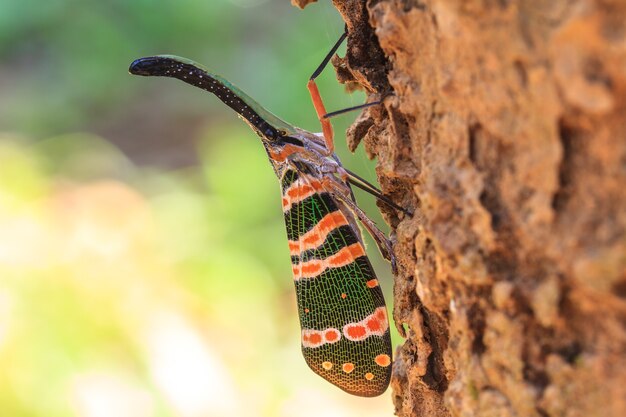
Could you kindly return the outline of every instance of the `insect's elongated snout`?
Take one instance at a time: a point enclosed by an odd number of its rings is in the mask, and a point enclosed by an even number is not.
[[[171,55],[156,55],[137,59],[131,63],[129,70],[130,74],[145,76],[159,76],[175,78],[216,95],[223,102],[234,110],[264,136],[268,138],[277,138],[279,132],[295,133],[295,128],[269,112],[231,83],[220,76],[210,72],[200,65],[188,59]]]

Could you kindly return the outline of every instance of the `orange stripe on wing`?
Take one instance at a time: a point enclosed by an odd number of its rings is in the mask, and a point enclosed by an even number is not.
[[[318,180],[313,180],[309,182],[302,182],[301,180],[297,180],[286,189],[283,193],[283,197],[282,201],[283,207],[283,211],[286,212],[291,209],[292,205],[302,201],[314,194],[324,191],[322,184]]]
[[[365,256],[365,251],[361,243],[355,243],[351,245],[343,248],[339,252],[327,258],[326,261],[329,267],[340,267],[349,264],[353,262],[360,257]]]
[[[355,341],[360,341],[374,335],[379,336],[383,336],[388,329],[389,326],[386,309],[383,305],[377,308],[374,312],[360,321],[346,324],[342,330],[343,334],[348,340]]]
[[[347,265],[353,262],[358,258],[365,255],[365,251],[363,247],[360,243],[356,243],[345,247],[336,253],[324,259],[316,259],[292,266],[292,271],[294,276],[294,280],[298,280],[304,278],[314,278],[329,268],[335,268]]]
[[[348,224],[348,221],[344,214],[339,211],[335,211],[326,215],[310,230],[301,236],[298,241],[289,241],[289,246],[291,255],[294,256],[300,255],[302,252],[316,248],[323,244],[330,232],[339,227]]]
[[[330,344],[338,342],[341,338],[341,332],[337,329],[331,327],[323,330],[303,329],[301,338],[302,346],[308,348],[316,348],[321,346],[325,344]]]

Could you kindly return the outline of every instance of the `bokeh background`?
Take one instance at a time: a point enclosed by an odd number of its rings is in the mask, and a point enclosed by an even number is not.
[[[127,74],[128,63],[141,56],[166,53],[189,57],[225,76],[277,115],[303,128],[316,131],[319,127],[304,84],[343,29],[342,21],[327,0],[300,11],[284,0],[105,0],[1,0],[0,5],[0,416],[150,417],[155,416],[370,416],[393,415],[389,393],[373,400],[349,396],[310,372],[301,356],[295,299],[277,181],[255,134],[213,96],[175,80],[134,77]],[[374,166],[360,149],[354,156],[346,152],[343,132],[355,115],[344,115],[335,121],[338,151],[346,166],[375,182]],[[329,68],[318,82],[329,111],[363,103],[363,93],[347,94]],[[370,242],[369,252],[390,300],[390,269]],[[357,194],[361,206],[385,229],[372,198]]]

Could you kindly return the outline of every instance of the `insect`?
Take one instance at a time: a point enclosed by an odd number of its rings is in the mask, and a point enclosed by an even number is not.
[[[316,373],[348,393],[367,397],[381,395],[386,389],[390,380],[392,356],[388,317],[382,292],[365,250],[357,219],[373,237],[384,257],[395,265],[390,242],[386,237],[356,204],[350,183],[369,192],[397,209],[404,211],[384,196],[375,187],[342,166],[334,150],[332,126],[329,119],[334,115],[379,103],[371,103],[327,114],[315,81],[346,37],[345,31],[309,80],[307,86],[322,127],[322,133],[316,134],[291,125],[269,112],[233,84],[188,59],[165,55],[140,58],[131,64],[129,72],[136,75],[173,77],[210,92],[235,111],[260,137],[281,186],[283,212],[286,226],[301,329],[301,342],[303,355],[309,367]]]

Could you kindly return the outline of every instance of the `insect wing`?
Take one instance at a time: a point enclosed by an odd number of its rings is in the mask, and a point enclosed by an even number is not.
[[[341,210],[330,194],[324,190],[319,180],[304,173],[289,169],[284,174],[281,180],[283,209],[287,231],[301,327],[301,339],[303,355],[311,370],[348,393],[361,396],[376,396],[384,392],[388,385],[391,372],[391,346],[387,314],[383,295],[360,238],[360,233],[352,224],[351,214]]]

